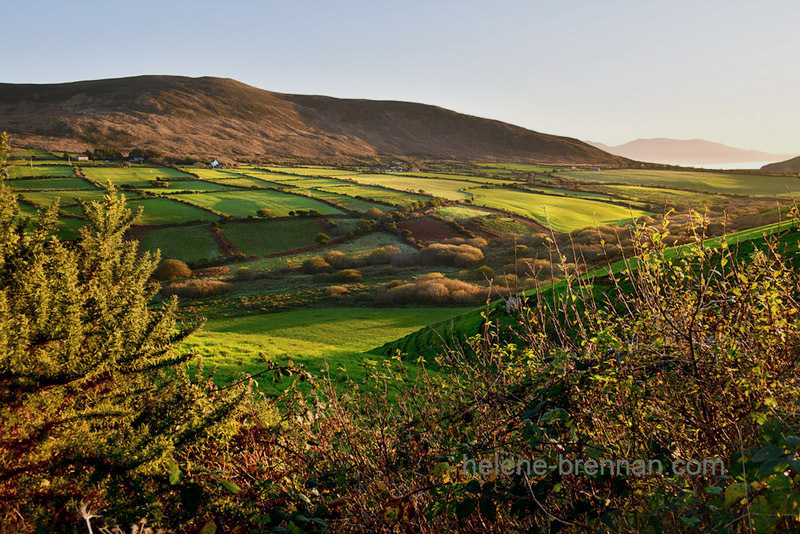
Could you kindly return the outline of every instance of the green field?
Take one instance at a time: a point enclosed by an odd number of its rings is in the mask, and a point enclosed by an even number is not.
[[[68,177],[73,175],[73,167],[65,165],[35,165],[31,166],[25,165],[15,165],[9,168],[8,173],[10,179],[38,176],[45,177]]]
[[[357,171],[328,167],[304,166],[293,167],[283,166],[262,166],[254,168],[257,170],[262,169],[277,173],[281,173],[294,174],[304,176],[344,176],[353,174]]]
[[[316,210],[323,214],[338,214],[343,212],[327,204],[306,197],[270,190],[243,190],[241,191],[218,192],[183,195],[180,198],[195,205],[211,209],[224,214],[239,217],[247,217],[256,214],[259,209],[270,209],[273,216],[288,216],[290,211],[301,210]]]
[[[55,177],[51,178],[43,178],[25,179],[9,180],[6,183],[10,188],[17,191],[30,190],[76,190],[82,189],[87,190],[98,190],[92,183],[82,178],[76,177],[60,178]]]
[[[146,191],[163,194],[181,192],[208,191],[222,191],[239,190],[234,187],[228,187],[236,184],[224,184],[201,180],[170,180],[167,187],[155,186],[140,187],[139,189]]]
[[[526,192],[514,189],[481,189],[470,189],[475,198],[475,204],[516,213],[535,220],[558,231],[570,231],[596,225],[621,224],[629,223],[633,219],[648,214],[643,211],[605,202],[579,198],[554,196]]]
[[[227,223],[219,226],[223,233],[229,239],[244,253],[250,255],[254,254],[263,255],[302,247],[315,244],[315,238],[321,232],[327,232],[324,225],[319,224],[316,219],[297,219],[295,220],[277,220],[238,222]]]
[[[148,230],[140,240],[142,250],[155,251],[160,249],[162,258],[170,258],[190,262],[217,256],[219,251],[216,241],[212,238],[209,225],[197,225],[195,226],[181,226]]]
[[[318,187],[317,189],[324,191],[355,197],[359,197],[386,203],[395,206],[407,206],[416,201],[426,200],[426,197],[378,187],[352,184],[344,184],[340,185]]]
[[[319,199],[330,201],[347,209],[363,213],[371,209],[377,209],[381,211],[389,211],[393,208],[380,204],[374,203],[349,196],[316,189],[295,188],[296,192],[312,196]]]
[[[136,223],[143,225],[153,225],[172,224],[200,220],[210,221],[219,219],[216,215],[203,209],[167,198],[151,198],[149,199],[135,199],[128,202],[130,208],[135,209],[139,206],[144,206],[144,212],[141,219]]]
[[[76,203],[78,198],[87,201],[95,201],[102,200],[106,193],[104,190],[93,189],[95,190],[86,190],[60,191],[44,190],[32,192],[26,192],[20,193],[21,197],[40,206],[49,206],[57,197],[61,199],[61,205],[65,206]],[[128,191],[121,192],[129,199],[140,197],[139,193]]]
[[[466,174],[460,174],[456,172],[452,173],[420,172],[404,172],[400,173],[395,173],[385,174],[385,176],[399,176],[423,178],[436,178],[450,180],[459,180],[474,183],[494,185],[506,185],[520,182],[507,179],[501,179],[490,177],[483,177]]]
[[[193,177],[174,168],[164,167],[149,167],[145,166],[127,167],[116,167],[82,166],[83,171],[87,177],[92,179],[104,186],[110,181],[114,186],[119,187],[123,185],[133,187],[149,187],[152,180],[189,179]]]
[[[800,193],[800,180],[794,177],[751,175],[717,172],[669,171],[621,169],[620,170],[588,171],[565,171],[557,175],[584,181],[625,184],[639,186],[658,185],[671,188],[686,189],[716,193],[758,196],[787,196],[791,193]]]
[[[389,174],[364,174],[347,177],[361,184],[379,186],[397,190],[415,193],[422,192],[426,194],[451,200],[464,200],[472,196],[462,190],[475,186],[475,182],[453,179],[429,178]]]
[[[376,249],[389,245],[396,247],[404,251],[410,251],[414,249],[400,238],[395,235],[383,232],[374,232],[336,245],[324,247],[323,249],[300,253],[289,256],[283,256],[271,258],[265,258],[244,264],[259,270],[272,270],[288,266],[297,266],[314,256],[323,254],[330,250],[340,251],[349,256],[356,258],[365,256]]]
[[[231,382],[237,372],[256,372],[265,368],[257,353],[262,352],[270,359],[280,362],[290,359],[305,366],[314,373],[322,371],[327,360],[333,373],[337,368],[344,367],[355,375],[359,375],[359,365],[364,357],[364,352],[411,333],[428,324],[444,320],[460,313],[459,309],[445,308],[404,308],[396,309],[335,308],[331,309],[310,309],[242,317],[209,320],[201,331],[184,342],[182,350],[195,351],[208,359],[209,364],[218,366],[220,383]]]

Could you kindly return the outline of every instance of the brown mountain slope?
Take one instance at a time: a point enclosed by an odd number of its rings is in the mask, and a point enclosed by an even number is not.
[[[294,158],[310,161],[349,161],[380,156],[453,158],[475,160],[510,160],[549,163],[628,164],[626,160],[574,139],[538,133],[505,123],[466,115],[433,106],[405,102],[338,99],[330,97],[280,94],[252,87],[230,79],[159,76],[138,77],[57,84],[0,84],[0,129],[10,132],[18,145],[39,146],[53,150],[82,150],[100,145],[109,145],[124,149],[139,147],[155,148],[168,155],[233,158]]]
[[[765,172],[784,173],[793,173],[795,172],[800,173],[800,156],[788,160],[769,164],[764,166],[760,169]]]

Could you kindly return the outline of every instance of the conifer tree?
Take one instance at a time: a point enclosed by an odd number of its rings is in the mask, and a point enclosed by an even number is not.
[[[89,502],[104,515],[121,521],[172,514],[172,520],[181,515],[168,500],[181,501],[179,455],[190,445],[215,436],[232,421],[243,393],[216,390],[207,382],[190,379],[186,364],[190,356],[178,354],[174,346],[201,326],[177,321],[175,299],[153,308],[151,301],[159,286],[149,278],[158,265],[158,254],[139,253],[136,242],[122,239],[137,214],[126,208],[125,199],[111,188],[103,201],[81,204],[87,222],[76,242],[61,242],[52,234],[57,224],[57,202],[32,222],[22,218],[16,198],[0,179],[0,504],[0,532],[28,531],[33,528],[64,532],[72,524],[80,502]]]

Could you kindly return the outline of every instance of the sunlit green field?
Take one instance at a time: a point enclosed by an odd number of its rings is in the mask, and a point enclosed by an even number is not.
[[[185,179],[192,179],[190,175],[175,169],[167,167],[148,167],[144,166],[128,167],[115,167],[85,166],[82,168],[86,176],[96,181],[104,186],[110,181],[114,186],[119,187],[124,185],[138,187],[145,187],[149,186],[151,181],[156,180]]]
[[[72,176],[73,170],[71,166],[63,165],[35,165],[31,166],[25,165],[14,165],[8,170],[9,178],[13,179],[23,177],[41,176],[64,177]]]
[[[15,191],[33,190],[67,190],[76,189],[97,190],[96,186],[90,182],[82,178],[74,177],[54,177],[50,178],[38,178],[10,180],[5,184]]]
[[[658,185],[681,189],[688,189],[716,193],[759,196],[786,196],[790,192],[795,193],[800,192],[800,181],[795,177],[787,177],[752,175],[744,175],[720,172],[665,171],[651,170],[622,169],[603,171],[563,171],[557,175],[582,180],[643,186]]]
[[[240,191],[217,192],[187,195],[182,195],[181,198],[195,205],[211,209],[224,214],[240,217],[246,217],[257,214],[259,209],[270,209],[273,216],[288,216],[290,211],[301,210],[316,210],[323,214],[335,214],[343,212],[327,204],[306,197],[269,190],[244,190]]]
[[[536,220],[544,225],[560,231],[570,231],[594,225],[621,224],[630,223],[634,218],[649,214],[644,211],[604,202],[578,198],[556,196],[525,192],[513,189],[470,189],[475,198],[475,204],[513,212]]]
[[[451,200],[464,200],[472,196],[468,193],[463,190],[475,186],[475,182],[453,179],[426,178],[389,174],[365,174],[348,177],[361,184],[381,186],[401,191],[416,192],[422,192],[426,194]]]
[[[218,376],[220,383],[230,382],[238,372],[255,372],[267,368],[258,355],[260,352],[278,363],[290,359],[316,373],[324,370],[327,361],[333,373],[340,367],[355,375],[360,375],[359,364],[364,358],[362,353],[411,333],[428,324],[448,319],[463,310],[448,308],[402,308],[396,309],[346,308],[314,309],[223,319],[210,319],[201,331],[185,341],[181,348],[186,351],[194,351],[207,358],[209,364],[219,366]]]

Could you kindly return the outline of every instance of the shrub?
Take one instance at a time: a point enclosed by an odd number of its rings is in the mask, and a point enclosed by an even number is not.
[[[327,288],[327,293],[329,297],[341,297],[350,293],[349,289],[343,286],[331,286]]]
[[[359,282],[363,280],[363,276],[361,272],[355,269],[345,269],[334,273],[333,272],[332,279],[338,282]]]
[[[495,274],[494,269],[486,265],[482,265],[476,269],[476,278],[480,280],[484,280],[485,279],[489,280],[493,278]]]
[[[328,244],[331,240],[330,236],[322,232],[321,232],[317,234],[316,238],[316,242],[322,245],[324,245]]]
[[[153,274],[153,277],[159,280],[170,280],[174,279],[187,278],[192,276],[192,271],[184,262],[176,259],[165,259],[160,264]]]
[[[307,273],[312,274],[320,272],[331,272],[333,269],[331,265],[322,257],[318,256],[314,256],[302,264],[302,270]]]
[[[332,267],[338,270],[353,267],[357,264],[356,260],[340,251],[334,250],[326,252],[323,256],[324,260]]]
[[[424,264],[434,265],[455,266],[467,266],[482,261],[484,257],[483,253],[480,249],[470,245],[465,244],[457,245],[435,243],[423,248],[420,252],[420,262]]]
[[[390,245],[388,245],[381,248],[373,250],[364,258],[364,262],[369,265],[385,264],[390,263],[394,255],[401,253],[401,249]]]
[[[387,285],[387,291],[376,296],[376,303],[383,305],[394,305],[415,303],[422,304],[463,304],[474,303],[486,296],[486,288],[458,280],[449,279],[440,273],[430,273],[415,277],[413,281],[398,284],[396,280]]]
[[[232,284],[216,280],[206,279],[194,279],[184,281],[171,283],[162,289],[162,293],[167,296],[176,295],[180,297],[192,299],[223,295],[234,291],[236,287]]]
[[[271,218],[273,214],[272,210],[267,208],[262,208],[257,211],[257,215],[260,217],[265,218]]]

